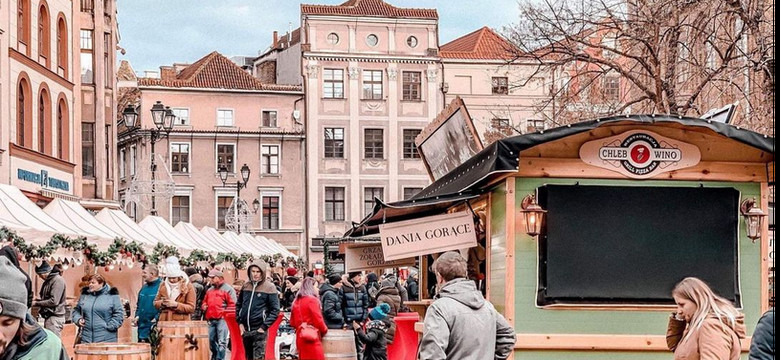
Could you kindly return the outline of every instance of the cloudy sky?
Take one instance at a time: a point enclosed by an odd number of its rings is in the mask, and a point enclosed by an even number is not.
[[[119,57],[130,61],[135,71],[157,70],[160,65],[169,65],[175,62],[192,62],[214,50],[228,56],[237,55],[255,55],[269,47],[273,31],[286,32],[291,21],[293,29],[300,25],[300,3],[307,3],[337,5],[345,0],[311,0],[307,1],[287,0],[118,0],[118,17],[121,39],[120,44],[126,51],[126,55]],[[439,37],[442,44],[484,26],[498,29],[515,22],[518,12],[517,0],[491,0],[487,2],[476,2],[468,0],[385,0],[393,5],[401,7],[436,8],[439,14]]]

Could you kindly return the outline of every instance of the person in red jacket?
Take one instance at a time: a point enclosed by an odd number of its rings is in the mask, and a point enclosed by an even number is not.
[[[299,353],[298,355],[300,360],[324,360],[325,358],[321,340],[328,330],[322,315],[316,279],[312,278],[305,278],[302,283],[293,303],[291,312],[290,325],[296,330],[296,346]],[[304,324],[314,327],[318,333],[318,337],[314,341],[304,339],[301,335]]]
[[[205,295],[202,305],[202,309],[205,314],[205,318],[208,323],[209,339],[211,354],[210,360],[224,360],[227,347],[228,337],[228,328],[224,318],[226,308],[235,308],[236,300],[236,294],[234,289],[229,285],[225,283],[224,276],[221,271],[214,269],[208,273],[210,280],[211,286]]]

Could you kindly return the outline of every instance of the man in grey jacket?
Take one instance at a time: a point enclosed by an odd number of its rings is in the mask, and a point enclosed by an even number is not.
[[[35,268],[36,273],[40,278],[44,280],[39,294],[40,298],[33,301],[33,306],[39,308],[39,314],[45,319],[44,328],[60,336],[65,323],[66,317],[65,301],[66,283],[63,277],[61,276],[62,268],[60,264],[56,264],[52,267],[45,260],[43,263]]]
[[[512,353],[515,342],[515,331],[502,315],[498,313],[492,305],[485,300],[473,281],[467,278],[467,262],[458,252],[445,252],[433,263],[432,268],[435,273],[439,290],[435,300],[426,312],[422,339],[420,344],[419,359],[430,360],[456,359],[461,360],[482,360],[505,359]]]

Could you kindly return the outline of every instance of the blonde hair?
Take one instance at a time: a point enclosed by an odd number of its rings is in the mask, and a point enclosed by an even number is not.
[[[690,329],[685,337],[687,339],[693,331],[699,329],[708,316],[713,315],[720,321],[721,325],[726,325],[733,329],[736,327],[736,320],[739,315],[739,311],[735,307],[730,301],[715,294],[709,286],[703,281],[694,277],[688,277],[679,282],[672,291],[672,295],[689,300],[697,305],[697,309],[693,315],[689,325]],[[727,319],[727,323],[723,322]]]

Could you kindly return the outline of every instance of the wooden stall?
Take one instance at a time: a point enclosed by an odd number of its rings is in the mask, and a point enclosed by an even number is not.
[[[752,207],[768,213],[769,185],[774,179],[774,138],[725,124],[692,118],[660,115],[634,115],[600,119],[499,140],[443,176],[411,200],[388,204],[378,203],[374,212],[345,235],[357,237],[378,233],[380,225],[447,213],[466,212],[474,214],[476,227],[485,226],[485,296],[516,328],[515,357],[528,359],[670,359],[665,339],[668,314],[674,307],[670,292],[675,283],[687,276],[701,277],[721,295],[735,303],[744,312],[749,336],[769,302],[769,247],[768,220],[749,227],[747,214]],[[420,257],[421,269],[427,269],[429,255]],[[431,281],[421,276],[422,290],[428,289]],[[533,211],[535,218],[528,217],[536,204],[543,213]],[[741,344],[745,352],[749,346],[749,338]]]

